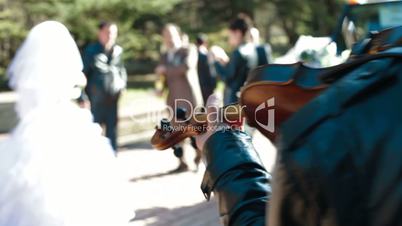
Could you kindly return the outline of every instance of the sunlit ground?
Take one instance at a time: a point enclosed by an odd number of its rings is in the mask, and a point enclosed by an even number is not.
[[[200,189],[201,179],[204,170],[202,166],[198,172],[189,172],[177,174],[168,174],[168,172],[176,167],[178,163],[171,150],[161,152],[157,151],[151,150],[148,144],[144,143],[132,149],[119,153],[118,160],[123,169],[124,177],[128,182],[131,199],[136,201],[132,205],[136,210],[136,217],[129,225],[170,225],[175,226],[210,225],[212,226],[219,225],[219,220],[217,208],[215,201],[207,202],[206,201]],[[186,156],[191,164],[194,156],[194,152],[190,148],[186,150]],[[194,164],[191,169],[195,169]]]

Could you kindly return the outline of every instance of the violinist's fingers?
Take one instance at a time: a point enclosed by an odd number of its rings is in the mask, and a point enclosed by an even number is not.
[[[218,95],[214,93],[215,94],[213,94],[208,97],[206,105],[208,113],[211,112],[211,113],[217,111],[221,104],[221,100],[219,96]]]
[[[214,133],[216,129],[219,124],[218,119],[219,121],[218,113],[219,115],[219,109],[222,102],[218,95],[214,94],[212,94],[208,99],[206,104],[207,110],[207,119],[208,125],[207,130],[206,132],[195,137],[196,139],[196,144],[199,149],[199,150],[203,150],[204,145],[207,139]]]
[[[215,106],[219,107],[221,102],[221,100],[219,96],[215,93],[214,93],[208,97],[206,105],[207,107],[214,106]]]
[[[219,111],[220,106],[222,101],[221,100],[217,94],[213,94],[208,97],[206,105],[207,109],[207,115],[208,123],[209,125],[214,124],[218,123],[217,122]]]

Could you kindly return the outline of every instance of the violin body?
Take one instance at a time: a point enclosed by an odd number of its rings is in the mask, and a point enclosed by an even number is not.
[[[245,116],[249,125],[256,128],[265,136],[272,141],[274,141],[278,133],[280,125],[307,103],[326,89],[328,85],[321,82],[319,76],[323,73],[325,73],[332,68],[311,68],[299,63],[286,65],[280,64],[273,64],[257,68],[250,73],[246,86],[242,89],[240,99],[240,104],[245,106]]]

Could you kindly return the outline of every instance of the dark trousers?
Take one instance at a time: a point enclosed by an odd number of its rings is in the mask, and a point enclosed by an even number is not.
[[[92,113],[94,118],[94,122],[99,123],[100,125],[105,127],[105,135],[109,139],[114,150],[117,151],[117,134],[118,112],[117,106],[118,104],[119,94],[111,96],[111,95],[97,93],[90,96],[91,108]]]
[[[215,89],[215,87],[213,86],[201,86],[201,90],[204,103],[205,106],[209,96],[212,95]]]

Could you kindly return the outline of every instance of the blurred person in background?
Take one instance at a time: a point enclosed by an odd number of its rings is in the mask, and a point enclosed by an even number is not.
[[[19,96],[16,106],[19,122],[12,132],[9,138],[0,143],[0,226],[52,226],[125,225],[132,217],[133,213],[126,204],[130,204],[126,197],[125,184],[119,174],[110,143],[101,133],[100,125],[93,123],[90,110],[80,108],[72,101],[75,86],[82,82],[82,70],[83,66],[79,51],[67,28],[59,22],[48,21],[35,26],[30,32],[18,51],[8,69],[9,84]]]
[[[207,36],[204,34],[200,34],[197,36],[196,43],[198,51],[198,58],[197,69],[203,100],[205,104],[208,98],[214,91],[216,87],[217,82],[216,79],[216,75],[214,75],[211,69],[211,66],[208,59],[209,49],[208,51]]]
[[[229,58],[223,49],[217,46],[211,47],[212,57],[216,71],[225,84],[224,97],[223,101],[225,105],[237,102],[240,89],[244,84],[247,78],[247,76],[250,70],[258,66],[266,63],[265,59],[260,59],[255,44],[250,41],[249,29],[251,28],[251,20],[247,15],[241,14],[229,23],[229,33],[228,40],[229,44],[234,50]]]
[[[182,37],[180,33],[180,29],[174,24],[167,24],[164,28],[162,33],[164,46],[166,50],[161,56],[159,65],[155,69],[156,74],[163,77],[168,90],[167,105],[173,109],[173,113],[175,117],[180,118],[187,117],[196,106],[202,105],[202,98],[197,75],[197,50],[190,45],[188,47],[183,46]],[[180,172],[187,171],[189,167],[185,160],[184,155],[183,144],[179,144],[174,147],[174,154],[179,160],[179,167],[171,172]],[[200,163],[201,157],[198,149],[196,149],[197,154],[194,160],[197,165]],[[192,141],[194,147],[194,141]]]
[[[118,112],[118,102],[121,92],[125,89],[127,80],[127,75],[122,58],[123,48],[116,44],[118,29],[116,23],[106,22],[101,22],[99,26],[97,42],[89,45],[84,51],[83,55],[84,67],[83,71],[87,78],[87,86],[85,90],[89,97],[91,110],[95,121],[105,128],[105,134],[109,139],[116,154],[117,152],[117,134]]]

